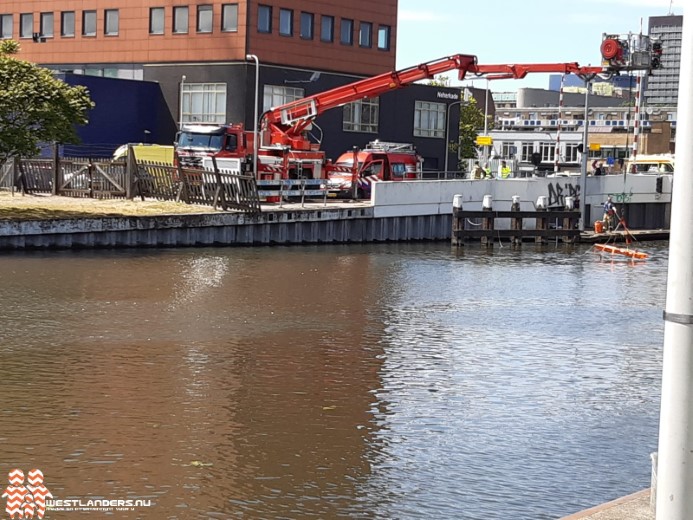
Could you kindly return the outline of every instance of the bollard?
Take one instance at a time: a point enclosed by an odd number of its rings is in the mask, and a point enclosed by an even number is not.
[[[463,239],[461,235],[465,228],[465,223],[463,218],[459,214],[462,210],[463,195],[457,193],[453,198],[453,208],[452,231],[452,246],[458,246],[463,245]]]
[[[481,237],[481,244],[488,247],[493,245],[493,236],[494,224],[495,224],[493,216],[482,218],[482,230],[491,231],[488,234]],[[490,213],[492,210],[492,195],[484,195],[482,203],[482,210]]]
[[[548,229],[548,221],[547,217],[536,217],[536,230],[539,232],[535,238],[535,242],[541,244],[546,243],[545,237],[540,234]],[[548,209],[548,196],[540,196],[537,200],[536,206],[536,210],[539,211],[546,212]]]
[[[576,223],[576,219],[571,217],[567,217],[563,219],[563,229],[574,229]],[[571,196],[567,196],[565,199],[565,209],[572,211],[575,209],[575,198]],[[574,243],[577,237],[563,236],[563,243]]]
[[[516,195],[513,195],[511,199],[512,199],[511,208],[512,211],[519,211],[520,207],[520,196]]]

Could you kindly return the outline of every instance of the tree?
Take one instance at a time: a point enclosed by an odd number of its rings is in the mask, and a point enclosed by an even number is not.
[[[75,125],[87,123],[87,113],[94,105],[89,96],[88,90],[82,86],[72,86],[54,77],[51,71],[15,57],[21,48],[16,41],[7,40],[0,42],[0,165],[12,156],[24,157],[37,155],[40,142],[79,143]]]
[[[476,139],[479,133],[484,127],[484,113],[477,107],[475,98],[470,97],[468,102],[461,104],[460,109],[459,132],[459,144],[451,143],[451,151],[455,152],[459,150],[458,156],[464,159],[477,157]]]

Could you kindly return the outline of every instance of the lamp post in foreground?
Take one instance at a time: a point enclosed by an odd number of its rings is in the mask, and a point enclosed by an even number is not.
[[[259,142],[258,141],[258,107],[259,85],[259,60],[257,56],[253,54],[246,55],[246,60],[255,62],[255,86],[254,109],[254,122],[253,137],[254,141],[253,148],[253,174],[257,179],[257,163]]]
[[[693,98],[689,95],[693,85],[693,8],[686,2],[681,49],[678,109],[677,142],[685,145],[677,147],[676,162],[677,181],[671,196],[671,215],[668,274],[664,319],[664,334],[661,403],[659,435],[656,501],[656,520],[682,520],[689,519],[693,510],[693,403],[693,259],[690,254],[693,247],[693,206],[690,201],[693,196],[693,148],[689,145],[693,137]]]

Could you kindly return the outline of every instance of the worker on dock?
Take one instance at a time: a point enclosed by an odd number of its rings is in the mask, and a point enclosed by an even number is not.
[[[472,172],[472,179],[476,180],[480,180],[484,178],[486,174],[485,170],[481,167],[479,161],[475,162],[474,168]]]
[[[611,232],[615,227],[615,223],[618,216],[611,196],[608,196],[607,201],[603,204],[604,212],[603,221],[606,229]]]
[[[500,174],[501,179],[505,179],[509,178],[511,174],[511,170],[509,166],[507,165],[506,161],[501,161]]]

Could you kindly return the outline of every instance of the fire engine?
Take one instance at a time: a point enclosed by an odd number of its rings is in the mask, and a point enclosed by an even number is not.
[[[344,168],[343,170],[331,169],[327,185],[329,197],[349,197],[354,195],[358,198],[370,198],[372,183],[380,181],[401,181],[419,178],[422,172],[423,158],[417,154],[413,144],[385,142],[377,140],[371,142],[364,148],[342,154],[336,161],[335,166]],[[358,177],[355,186],[353,176],[354,166],[358,173]]]
[[[659,65],[661,46],[652,45],[647,36],[638,35],[637,44],[632,44],[632,36],[605,35],[602,47],[603,63],[601,67],[583,67],[574,62],[567,63],[479,65],[475,55],[457,54],[396,71],[392,71],[357,81],[275,107],[265,112],[260,119],[259,142],[257,148],[257,171],[253,173],[258,180],[309,179],[333,179],[332,186],[339,185],[341,192],[350,182],[354,195],[358,192],[365,194],[368,182],[358,180],[364,177],[395,180],[400,178],[401,168],[404,163],[404,178],[421,165],[410,150],[406,161],[401,150],[370,149],[359,152],[347,152],[334,163],[328,160],[320,149],[320,139],[314,137],[318,130],[314,122],[317,117],[327,111],[358,100],[372,98],[423,80],[429,80],[442,73],[457,70],[460,81],[471,75],[488,79],[522,79],[529,73],[571,73],[584,77],[593,77],[598,74],[617,74],[623,70],[649,70]],[[254,133],[245,129],[242,124],[191,124],[182,126],[176,141],[176,153],[183,166],[200,166],[204,156],[238,159],[247,173],[252,171],[252,158],[255,151]],[[645,53],[653,59],[646,59]]]

